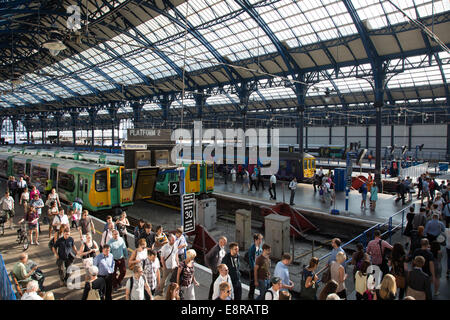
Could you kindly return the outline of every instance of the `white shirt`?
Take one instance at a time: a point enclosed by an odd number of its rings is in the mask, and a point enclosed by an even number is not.
[[[171,246],[168,242],[161,249],[161,259],[164,260],[167,269],[173,269],[177,267],[176,259],[177,255],[177,250],[175,246],[175,244]]]
[[[219,255],[217,265],[221,264],[222,262],[223,257],[226,255],[226,251],[225,251],[224,247],[220,247]]]
[[[69,221],[67,216],[65,213],[62,217],[59,215],[55,216],[52,223],[53,226],[60,226],[62,224],[69,225]]]
[[[142,276],[140,276],[138,280],[133,276],[133,287],[130,293],[130,300],[144,300],[145,298],[144,294],[146,279]],[[131,283],[131,278],[128,280],[126,284],[126,289],[130,291]]]
[[[43,298],[38,295],[37,292],[30,292],[32,293],[25,292],[21,298],[21,300],[43,300]]]
[[[18,188],[24,188],[28,185],[27,184],[25,180],[21,180],[21,182],[19,179],[18,184]]]
[[[182,245],[187,245],[186,240],[184,236],[185,235],[181,235],[179,239],[178,237],[176,241],[175,240],[175,245],[177,248]],[[184,254],[184,251],[186,247],[185,248],[179,249],[178,252],[179,255]]]
[[[228,275],[225,277],[221,277],[223,276],[219,274],[218,278],[215,281],[213,287],[213,291],[212,300],[215,300],[218,296],[219,298],[220,292],[219,287],[221,283],[226,282],[228,282],[230,285],[231,289],[231,293],[230,297],[234,300],[234,294],[233,287],[230,276]]]
[[[14,199],[10,196],[8,196],[8,198],[3,197],[0,201],[1,201],[2,205],[2,209],[5,210],[12,210],[14,207]]]
[[[101,246],[103,246],[108,243],[111,238],[112,240],[112,230],[108,229],[109,230],[104,231],[102,235],[101,244]]]
[[[279,300],[279,291],[274,291],[272,287],[269,289],[268,290],[269,292],[266,292],[265,296],[265,300]],[[272,294],[270,293],[271,292],[272,292]]]
[[[297,188],[297,184],[296,182],[292,180],[289,184],[289,189],[294,190]]]
[[[273,174],[270,178],[270,183],[272,184],[276,184],[276,176],[274,175]]]
[[[20,203],[21,202],[22,204],[24,200],[25,201],[29,202],[30,198],[30,196],[29,192],[23,192],[21,195]]]
[[[231,171],[232,176],[233,175],[236,175],[236,170],[233,168]]]

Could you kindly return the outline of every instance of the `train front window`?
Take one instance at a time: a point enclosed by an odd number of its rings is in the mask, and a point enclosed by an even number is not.
[[[211,179],[213,178],[214,170],[213,166],[212,164],[208,164],[207,167],[207,179]]]
[[[95,190],[98,192],[103,192],[107,191],[107,172],[108,171],[104,170],[95,173]]]
[[[189,168],[190,172],[190,181],[197,181],[198,179],[197,168],[197,164],[193,164],[192,166],[191,164]]]
[[[132,172],[128,172],[123,169],[122,170],[122,189],[128,189],[132,187]]]

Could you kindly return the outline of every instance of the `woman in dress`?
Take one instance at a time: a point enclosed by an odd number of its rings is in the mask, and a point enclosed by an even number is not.
[[[399,289],[399,299],[402,300],[404,296],[405,292],[406,272],[408,269],[408,264],[406,261],[406,253],[403,246],[399,243],[395,243],[392,250],[391,257],[389,261],[391,268],[391,274],[393,274],[396,279],[396,284]]]
[[[194,260],[196,256],[196,251],[193,249],[191,249],[186,252],[186,259],[179,264],[177,275],[177,282],[181,289],[180,291],[183,297],[183,300],[195,300],[195,294],[194,285],[199,287],[199,283],[195,280]]]
[[[331,279],[336,281],[338,283],[337,294],[341,299],[346,299],[346,290],[345,281],[347,277],[347,275],[343,266],[342,267],[342,263],[344,263],[346,259],[346,255],[342,251],[337,253],[336,257],[336,261],[332,261],[330,268],[331,274]]]
[[[47,206],[51,206],[50,205],[52,201],[56,201],[59,208],[60,206],[61,208],[61,202],[60,204],[59,196],[56,192],[56,189],[54,188],[52,188],[50,193],[48,194],[46,204]]]
[[[120,217],[116,222],[117,227],[119,232],[119,235],[124,239],[125,243],[125,244],[128,248],[127,234],[126,231],[128,226],[130,226],[130,224],[127,218],[127,215],[125,211],[123,211],[120,216]]]
[[[129,259],[128,264],[130,270],[133,270],[135,266],[139,264],[140,265],[142,266],[142,261],[146,259],[147,259],[148,254],[147,253],[147,244],[146,240],[143,238],[138,241],[138,249],[134,250]]]
[[[50,225],[53,221],[55,216],[59,214],[59,210],[57,202],[53,200],[48,210],[48,215],[49,223]],[[49,227],[49,239],[50,239],[52,235],[53,229],[52,227]]]
[[[316,291],[316,284],[318,277],[315,272],[317,268],[319,263],[319,259],[315,257],[312,257],[309,262],[309,266],[303,270],[301,295],[302,299],[307,300],[317,300]]]
[[[86,241],[82,243],[80,249],[78,250],[80,258],[82,259],[84,268],[85,268],[86,272],[86,280],[84,281],[88,281],[90,277],[88,270],[93,264],[93,258],[97,255],[97,251],[99,250],[98,244],[93,240],[91,234],[87,232],[86,237]]]
[[[373,182],[373,185],[371,186],[370,193],[370,208],[371,210],[375,210],[376,206],[376,202],[378,199],[378,186],[376,182]]]

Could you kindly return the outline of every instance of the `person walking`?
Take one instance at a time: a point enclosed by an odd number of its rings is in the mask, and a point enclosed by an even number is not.
[[[33,244],[39,245],[38,237],[39,237],[37,230],[38,221],[39,217],[34,207],[30,207],[28,211],[25,213],[24,218],[19,221],[19,225],[20,224],[25,221],[26,221],[29,235],[30,243]],[[33,232],[35,235],[35,240],[33,243]]]
[[[19,201],[19,205],[23,205],[24,212],[27,212],[30,200],[30,194],[27,187],[26,186],[21,194]]]
[[[265,296],[265,292],[268,290],[269,286],[270,277],[271,277],[270,271],[270,267],[271,263],[270,258],[271,247],[267,244],[263,244],[262,249],[262,254],[256,258],[255,262],[254,271],[254,279],[255,287],[258,287],[260,294],[257,300],[263,300]]]
[[[415,300],[432,300],[432,296],[431,285],[432,281],[430,280],[430,276],[422,270],[425,263],[425,258],[419,255],[414,258],[413,263],[413,270],[408,273],[407,278],[406,284],[407,288],[406,293],[407,296],[411,296],[415,298]]]
[[[158,294],[161,290],[161,284],[160,263],[155,250],[147,250],[147,258],[142,261],[142,265],[145,277],[147,281],[151,291],[152,296]],[[146,300],[150,300],[150,297],[146,296]]]
[[[220,264],[218,267],[219,275],[215,282],[214,281],[214,286],[212,300],[216,300],[219,295],[220,291],[219,287],[222,283],[227,282],[230,286],[230,296],[231,300],[234,300],[234,296],[233,285],[231,278],[229,274],[229,270],[226,264]]]
[[[126,284],[126,288],[125,297],[126,300],[146,300],[145,292],[151,298],[148,300],[152,300],[152,296],[150,288],[144,274],[143,268],[140,266],[135,266],[133,270],[133,276],[129,278]]]
[[[62,237],[59,238],[54,244],[52,250],[54,254],[57,259],[56,263],[58,268],[58,272],[60,277],[60,286],[64,286],[69,276],[68,269],[72,264],[75,257],[78,253],[74,243],[74,239],[70,235],[70,229],[65,229]]]
[[[22,193],[26,190],[24,189],[27,188],[27,183],[24,179],[22,175],[19,179],[19,181],[17,183],[18,198],[20,201]]]
[[[333,280],[337,282],[338,286],[336,294],[342,299],[346,299],[347,298],[345,282],[347,275],[345,271],[345,269],[342,264],[346,262],[346,257],[345,253],[341,252],[338,252],[336,256],[336,261],[333,261],[330,266],[331,278]]]
[[[88,271],[91,266],[93,266],[93,260],[99,250],[98,244],[93,240],[91,234],[87,234],[85,239],[83,240],[79,250],[78,251],[79,256],[82,260],[83,261],[83,265],[86,271],[86,281],[88,281],[89,274]]]
[[[119,232],[119,236],[123,239],[127,248],[128,248],[127,229],[130,225],[128,218],[127,220],[127,215],[125,211],[123,211],[120,216],[120,218],[116,221],[116,225]]]
[[[200,285],[195,278],[194,260],[196,256],[196,253],[194,249],[189,249],[186,253],[186,259],[180,263],[177,273],[177,283],[180,287],[180,293],[183,300],[195,300],[195,291],[194,286],[198,286]]]
[[[9,229],[13,229],[12,223],[13,221],[12,217],[13,218],[15,214],[15,203],[13,197],[11,197],[9,191],[6,191],[4,197],[0,198],[0,203],[2,207],[3,214],[6,214],[7,221],[6,222],[9,220]]]
[[[227,186],[228,174],[228,169],[226,164],[225,163],[222,167],[222,172],[225,186],[226,184]]]
[[[104,278],[106,286],[105,289],[105,300],[112,300],[113,277],[115,265],[114,259],[110,251],[110,246],[106,243],[102,248],[102,252],[94,258],[93,265],[97,267],[99,270],[98,276]]]
[[[208,300],[212,300],[213,289],[214,283],[218,276],[219,276],[218,267],[222,262],[223,257],[226,255],[225,247],[227,243],[227,239],[225,236],[221,236],[218,241],[218,242],[205,256],[205,262],[207,266],[211,269],[212,275],[212,279],[208,296]]]
[[[176,271],[179,263],[177,251],[178,251],[177,247],[175,243],[175,236],[172,234],[168,234],[168,240],[169,242],[164,245],[161,249],[161,257],[160,261],[162,266],[162,271],[161,288],[163,293],[167,287],[170,283],[173,275]]]
[[[80,232],[80,236],[83,242],[84,241],[85,241],[87,234],[91,234],[91,235],[95,234],[96,231],[94,223],[89,214],[88,210],[83,210],[81,219],[80,219],[79,223],[80,229],[79,227]]]
[[[264,189],[265,191],[263,178],[262,173],[261,171],[263,170],[258,166],[257,165],[258,170],[257,171],[257,186],[258,188],[260,184],[262,190],[264,191]]]
[[[294,284],[290,279],[289,270],[288,266],[291,264],[292,260],[292,256],[288,253],[284,253],[281,258],[281,262],[280,260],[276,265],[274,272],[274,277],[278,277],[282,280],[282,284],[280,290],[285,291],[293,290],[294,286]]]
[[[222,263],[226,265],[228,268],[232,283],[234,298],[234,300],[242,300],[242,287],[240,277],[240,272],[239,249],[239,245],[235,242],[229,243],[229,251],[222,260]]]
[[[89,292],[92,290],[97,290],[99,295],[99,299],[103,301],[104,299],[105,301],[105,294],[106,286],[105,281],[103,278],[99,278],[98,275],[98,268],[94,266],[90,266],[87,273],[89,275],[89,279],[86,281],[81,301],[88,300]]]
[[[142,235],[145,231],[144,227],[145,225],[145,221],[142,219],[140,219],[137,226],[134,228],[134,232],[135,248],[138,248],[138,242],[142,237]]]
[[[317,292],[316,283],[318,281],[318,277],[315,271],[317,268],[320,260],[316,257],[312,257],[309,262],[309,266],[303,269],[301,284],[301,300],[317,300],[316,290]],[[332,262],[335,263],[337,262]]]
[[[253,301],[254,297],[255,285],[254,276],[254,272],[253,272],[255,265],[255,261],[258,256],[261,255],[262,251],[262,247],[263,235],[259,233],[255,233],[253,236],[253,243],[250,247],[248,251],[248,257],[249,271],[250,269],[249,276],[249,288],[248,299]]]
[[[7,187],[9,191],[12,198],[15,199],[15,197],[17,193],[18,188],[17,181],[16,181],[14,176],[10,176],[8,181],[7,183]]]
[[[439,220],[439,216],[436,212],[432,214],[432,219],[426,223],[424,231],[424,233],[430,242],[430,243],[436,240],[436,239],[440,234],[445,232],[445,225],[440,221]]]
[[[422,193],[421,202],[421,206],[423,206],[424,199],[427,198],[427,202],[430,202],[430,193],[429,186],[430,180],[431,179],[427,178],[422,182]]]
[[[244,186],[246,186],[248,192],[250,189],[250,176],[248,171],[246,170],[248,169],[243,169],[243,180],[242,185],[241,192],[244,191]]]
[[[228,300],[232,300],[231,297],[232,286],[227,282],[224,282],[219,285],[219,293],[217,297],[213,300],[224,300],[224,301]]]
[[[372,211],[375,210],[376,206],[376,203],[378,199],[378,184],[375,182],[374,181],[370,191],[370,208]]]
[[[399,288],[399,299],[402,300],[404,296],[406,284],[405,285],[406,274],[408,270],[408,264],[406,261],[406,253],[401,243],[395,243],[392,252],[391,257],[389,260],[389,264],[391,267],[390,273],[395,277],[396,281],[397,288]]]
[[[257,168],[254,168],[254,170],[252,174],[251,173],[250,186],[250,191],[252,191],[254,185],[256,191],[258,191],[257,180],[257,172],[258,172]]]
[[[382,272],[383,276],[389,272],[389,267],[387,263],[388,262],[384,257],[385,250],[391,250],[394,248],[389,243],[381,239],[381,232],[378,230],[374,230],[374,239],[369,242],[366,249],[366,253],[371,256],[372,264],[378,266]]]
[[[275,174],[272,174],[269,181],[270,185],[269,188],[270,199],[275,200],[276,200],[276,184],[277,180]]]
[[[121,287],[123,280],[126,274],[126,259],[128,259],[128,252],[126,244],[123,238],[119,234],[119,230],[112,230],[112,237],[107,243],[110,247],[110,251],[113,257],[114,261],[114,271],[112,277],[112,285],[114,291]],[[117,274],[119,270],[119,275]]]
[[[42,212],[42,208],[44,207],[44,203],[42,199],[40,198],[38,194],[35,194],[33,199],[30,202],[30,207],[34,207],[35,208],[38,215],[37,228],[37,229],[40,235],[41,233],[41,232],[39,220]]]
[[[295,193],[297,186],[297,180],[295,176],[290,182],[289,185],[289,189],[291,190],[290,201],[290,206],[295,205],[294,201]]]
[[[237,173],[235,168],[234,166],[231,170],[231,179],[233,183],[233,185],[234,187],[236,183],[236,179]]]
[[[183,229],[182,227],[178,227],[175,233],[176,237],[176,239],[175,244],[178,251],[177,253],[178,255],[178,261],[180,262],[184,260],[185,258],[185,251],[187,247],[187,244],[185,236],[183,234]]]

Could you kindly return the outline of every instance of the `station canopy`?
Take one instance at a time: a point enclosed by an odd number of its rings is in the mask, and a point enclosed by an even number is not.
[[[248,99],[248,110],[267,110],[268,106],[275,108],[295,107],[298,103],[297,84],[301,84],[305,94],[305,103],[307,107],[370,105],[375,101],[373,82],[374,65],[378,63],[383,67],[386,105],[417,103],[434,104],[445,109],[449,98],[450,54],[436,40],[448,45],[450,41],[450,1],[446,0],[239,0],[165,0],[143,1],[134,0],[40,1],[11,0],[1,2],[0,15],[0,112],[6,115],[11,112],[48,111],[64,110],[71,107],[104,105],[126,101],[119,113],[133,113],[129,103],[139,102],[145,111],[160,114],[165,95],[172,97],[171,108],[195,108],[197,95],[205,96],[204,103],[211,112],[239,110],[242,83],[251,84]],[[80,13],[80,30],[69,30],[68,23],[74,17],[66,8],[77,5]],[[58,52],[48,50],[44,44],[57,38],[66,48]],[[428,28],[436,38],[431,37],[410,18]]]

